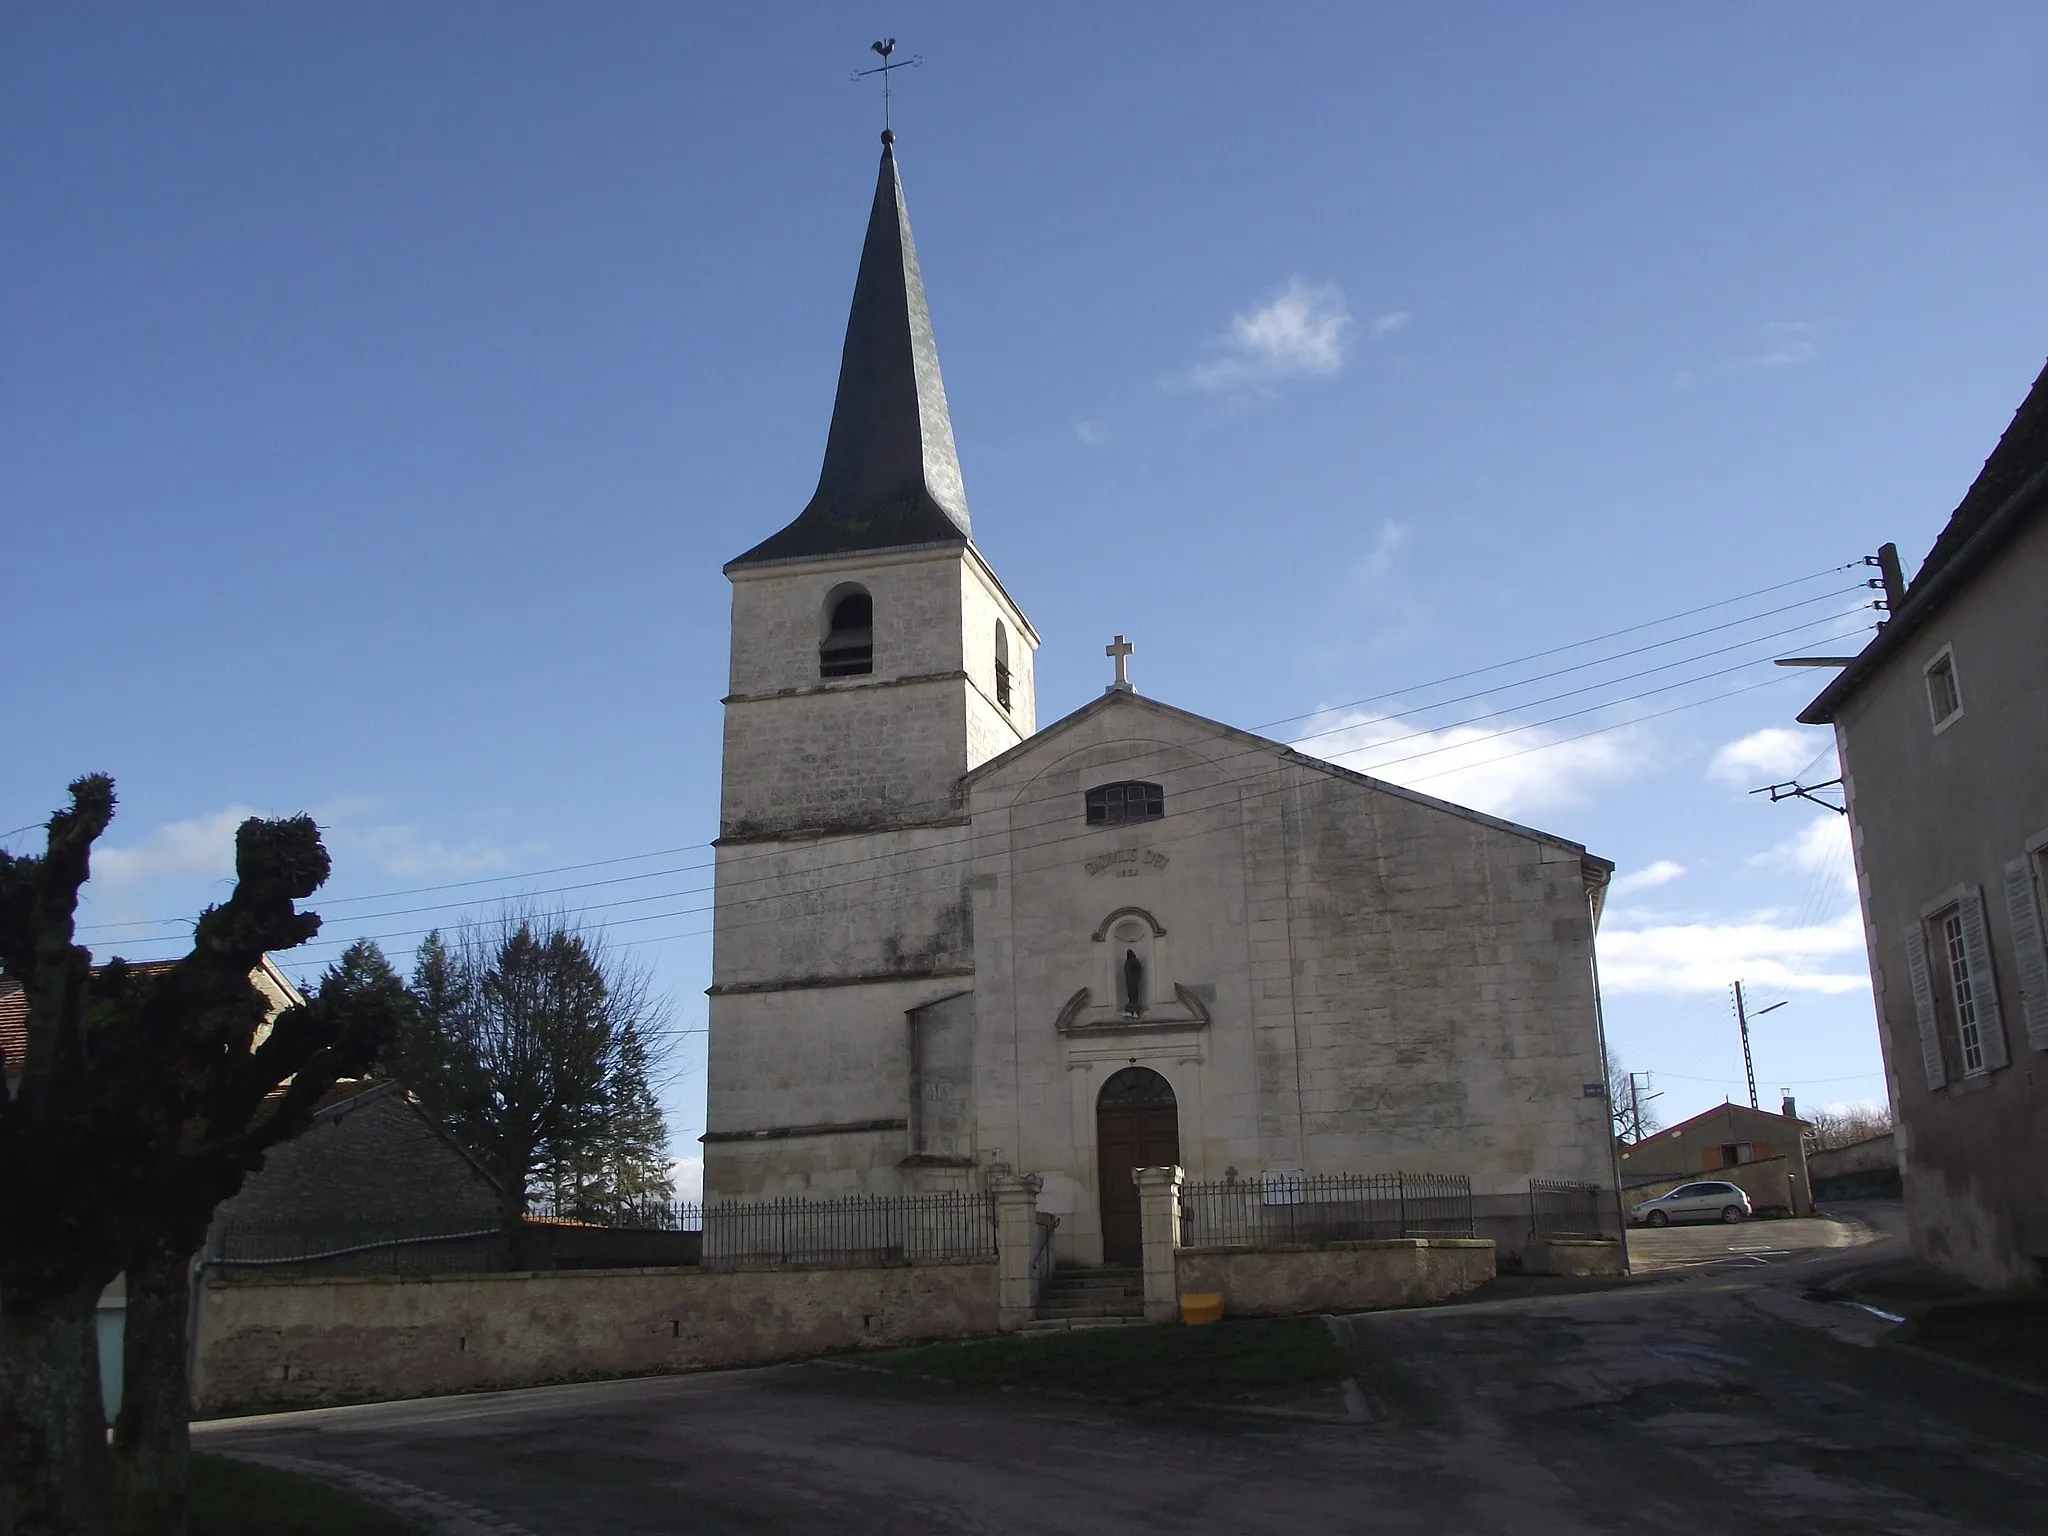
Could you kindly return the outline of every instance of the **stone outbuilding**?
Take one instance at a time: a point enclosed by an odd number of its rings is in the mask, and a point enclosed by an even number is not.
[[[1650,1198],[1679,1183],[1714,1174],[1743,1188],[1758,1211],[1805,1216],[1815,1207],[1804,1139],[1811,1126],[1798,1118],[1789,1099],[1780,1114],[1729,1102],[1617,1149],[1626,1205]]]

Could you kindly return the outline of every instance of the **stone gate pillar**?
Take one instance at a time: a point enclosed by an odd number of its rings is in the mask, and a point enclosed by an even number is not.
[[[1179,1315],[1176,1261],[1179,1233],[1179,1197],[1184,1175],[1180,1166],[1135,1169],[1132,1174],[1139,1191],[1144,1289],[1144,1315],[1149,1323],[1172,1321]]]
[[[996,1205],[996,1238],[999,1293],[999,1329],[1013,1331],[1035,1316],[1036,1296],[1033,1262],[1037,1228],[1037,1199],[1043,1184],[1041,1177],[1004,1172],[991,1175],[990,1186]]]

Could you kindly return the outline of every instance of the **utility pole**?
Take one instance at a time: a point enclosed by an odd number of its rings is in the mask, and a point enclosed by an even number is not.
[[[1739,979],[1733,983],[1734,1002],[1740,1033],[1750,1106],[1753,1110],[1760,1108],[1750,1042],[1749,1023],[1742,983]],[[1758,1011],[1758,1017],[1785,1005],[1786,999]]]

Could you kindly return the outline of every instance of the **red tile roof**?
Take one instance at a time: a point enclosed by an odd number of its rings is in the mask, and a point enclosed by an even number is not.
[[[26,1052],[28,1008],[25,992],[14,981],[0,980],[0,1077],[19,1071]],[[129,962],[129,969],[137,973],[150,974],[169,970],[179,962],[173,960]]]

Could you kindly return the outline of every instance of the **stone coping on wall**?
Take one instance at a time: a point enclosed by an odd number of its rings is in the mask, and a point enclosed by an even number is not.
[[[1442,1237],[1405,1237],[1401,1238],[1336,1240],[1320,1243],[1243,1245],[1239,1244],[1183,1245],[1176,1248],[1175,1253],[1194,1256],[1271,1253],[1363,1252],[1432,1249],[1496,1249],[1493,1239]]]
[[[773,1262],[725,1265],[671,1265],[605,1268],[578,1268],[506,1271],[436,1272],[413,1275],[269,1274],[262,1271],[241,1272],[241,1266],[205,1269],[203,1282],[208,1287],[265,1285],[292,1286],[368,1284],[462,1284],[556,1280],[571,1276],[580,1279],[701,1276],[752,1273],[817,1273],[954,1268],[997,1264],[994,1255],[947,1258],[892,1259],[856,1265]]]

